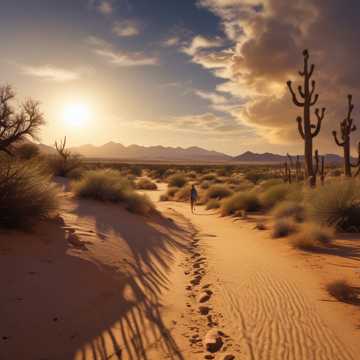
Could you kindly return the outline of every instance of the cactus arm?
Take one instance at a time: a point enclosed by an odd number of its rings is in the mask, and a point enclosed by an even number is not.
[[[314,106],[317,102],[319,98],[319,94],[315,94],[314,98],[313,99],[310,103],[311,106]]]
[[[325,113],[325,108],[322,108],[320,113],[319,109],[316,109],[315,112],[317,119],[317,124],[315,130],[311,135],[313,136],[311,137],[316,137],[319,133],[321,129],[322,120],[324,119]]]
[[[303,99],[304,97],[305,99],[305,94],[301,85],[299,85],[298,88],[299,93]]]
[[[314,72],[315,66],[316,65],[312,64],[309,72],[309,78],[311,78]]]
[[[295,105],[299,107],[303,107],[305,104],[299,101],[298,100],[294,91],[292,87],[292,85],[291,81],[288,81],[287,84],[289,90],[292,96],[293,101]]]
[[[305,136],[302,124],[302,119],[299,115],[299,117],[297,117],[297,120],[296,118],[298,125],[298,130],[303,140],[305,137]]]
[[[338,132],[334,131],[332,133],[335,141],[337,145],[342,147],[343,145],[344,147],[345,142],[341,142],[338,140],[337,133]]]

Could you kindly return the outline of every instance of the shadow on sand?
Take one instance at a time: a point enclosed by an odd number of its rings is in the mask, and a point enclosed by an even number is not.
[[[36,244],[25,237],[16,248],[0,247],[1,269],[0,281],[4,284],[12,284],[2,289],[6,294],[5,305],[0,312],[2,320],[0,330],[3,337],[0,352],[0,359],[78,359],[84,360],[89,359],[149,359],[148,355],[154,347],[161,348],[170,359],[183,359],[181,352],[161,316],[161,294],[168,286],[168,275],[173,259],[173,249],[186,250],[186,244],[180,239],[186,239],[189,233],[177,227],[173,222],[158,215],[148,219],[130,214],[119,207],[107,212],[107,206],[80,202],[73,213],[80,217],[94,218],[97,232],[116,234],[115,238],[122,242],[118,247],[127,247],[131,255],[126,261],[127,266],[121,265],[117,267],[104,265],[96,261],[91,261],[81,254],[88,254],[80,249],[75,249],[68,243],[63,223],[48,224],[42,229]],[[29,268],[35,276],[29,275]],[[115,252],[117,244],[112,244]]]

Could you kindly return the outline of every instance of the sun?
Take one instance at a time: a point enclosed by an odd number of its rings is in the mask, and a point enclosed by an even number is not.
[[[89,121],[91,113],[90,108],[87,104],[83,103],[75,103],[71,104],[67,104],[64,108],[63,114],[63,118],[67,125],[69,125],[75,127],[82,127]]]

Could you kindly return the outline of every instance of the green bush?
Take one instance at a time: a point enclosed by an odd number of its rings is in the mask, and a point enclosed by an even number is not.
[[[0,227],[17,228],[23,229],[31,226],[38,221],[47,218],[57,209],[58,205],[57,197],[58,193],[50,177],[39,163],[32,161],[23,162],[1,157],[0,174]]]
[[[169,187],[175,187],[180,188],[184,186],[187,182],[186,176],[185,175],[181,173],[176,173],[178,174],[171,175],[168,179],[168,183]]]
[[[341,180],[329,183],[322,187],[314,189],[308,191],[306,198],[309,216],[315,221],[323,224],[335,227],[339,230],[344,231],[360,231],[360,191],[359,182],[355,180]]]
[[[232,215],[240,211],[244,211],[251,212],[260,210],[261,206],[258,198],[256,194],[251,192],[240,192],[236,193],[230,197],[225,199],[222,203],[221,210],[222,215],[224,216],[228,215]]]

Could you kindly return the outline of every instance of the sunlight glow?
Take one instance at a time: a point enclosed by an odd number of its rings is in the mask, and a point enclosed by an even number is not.
[[[64,107],[63,116],[63,118],[67,125],[75,127],[83,127],[89,121],[91,113],[89,106],[83,103],[72,103],[74,104],[69,104]]]

